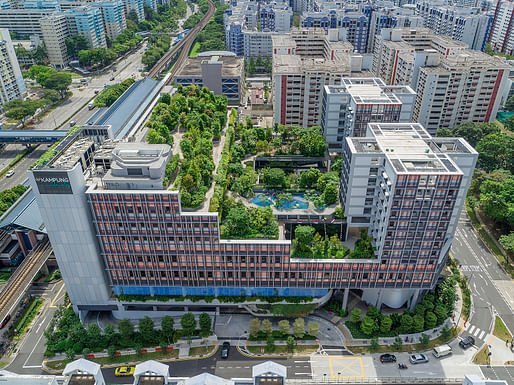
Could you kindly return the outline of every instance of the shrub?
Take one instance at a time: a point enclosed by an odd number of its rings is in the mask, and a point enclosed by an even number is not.
[[[362,310],[358,308],[354,308],[356,309],[353,309],[350,315],[350,321],[355,324],[356,324],[360,321],[362,313]]]

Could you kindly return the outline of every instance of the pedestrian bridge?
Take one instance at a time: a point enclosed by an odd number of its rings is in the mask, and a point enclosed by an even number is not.
[[[69,130],[0,130],[0,143],[13,143],[24,144],[47,143],[53,143],[59,141],[64,138],[67,134]]]

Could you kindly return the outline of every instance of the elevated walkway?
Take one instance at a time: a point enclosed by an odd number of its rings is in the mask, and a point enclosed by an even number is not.
[[[67,134],[68,130],[0,130],[0,143],[32,144],[41,143],[53,143],[63,139]]]

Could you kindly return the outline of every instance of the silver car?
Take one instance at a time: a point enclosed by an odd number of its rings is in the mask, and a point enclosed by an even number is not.
[[[409,356],[409,360],[412,364],[416,364],[429,362],[429,360],[427,356],[423,354],[419,353],[417,354],[413,354]]]

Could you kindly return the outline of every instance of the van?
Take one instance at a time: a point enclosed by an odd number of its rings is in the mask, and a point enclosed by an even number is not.
[[[438,347],[435,347],[432,352],[435,357],[437,358],[441,358],[452,353],[452,350],[450,346],[446,344],[445,344]]]
[[[88,105],[88,109],[91,110],[94,108],[94,102],[90,102]]]
[[[70,121],[69,124],[70,128],[74,127],[76,123],[75,121]]]

